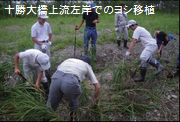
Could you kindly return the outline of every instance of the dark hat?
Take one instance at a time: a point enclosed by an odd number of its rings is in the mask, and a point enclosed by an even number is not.
[[[88,56],[84,55],[79,58],[79,59],[89,64],[90,66],[90,58]]]
[[[91,9],[97,8],[96,7],[95,3],[90,3],[89,5]]]

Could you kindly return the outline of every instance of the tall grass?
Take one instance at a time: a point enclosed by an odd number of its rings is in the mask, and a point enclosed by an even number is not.
[[[123,61],[118,65],[117,64],[116,69],[113,74],[114,74],[113,78],[113,82],[112,82],[111,86],[119,91],[123,90],[125,87],[127,83],[127,77],[129,74],[129,68],[125,61]]]
[[[8,80],[14,71],[14,65],[11,60],[13,60],[13,58],[9,56],[7,60],[1,63],[0,64],[0,83],[2,83],[6,80]]]
[[[110,114],[115,113],[119,115],[125,115],[129,117],[129,120],[134,120],[136,116],[141,116],[146,120],[145,116],[144,118],[144,113],[155,108],[160,104],[161,100],[154,94],[149,90],[144,88],[141,88],[141,86],[135,86],[127,87],[128,80],[129,81],[131,81],[131,78],[127,76],[131,76],[132,71],[131,70],[134,65],[139,62],[139,61],[140,60],[136,61],[130,65],[123,61],[121,63],[117,64],[114,65],[113,72],[113,77],[112,81],[109,82],[109,89],[102,95],[100,100],[99,105],[101,120],[104,120],[106,117],[106,120],[115,120],[118,118],[111,118]],[[153,104],[149,104],[152,102],[153,100]],[[120,119],[121,118],[117,119],[120,120]],[[107,70],[109,69],[104,69]]]
[[[9,57],[9,59],[1,63],[0,64],[0,119],[3,120],[10,120],[29,121],[35,120],[38,121],[44,121],[42,120],[50,121],[54,121],[63,120],[62,118],[57,115],[59,114],[54,113],[51,109],[46,107],[46,102],[44,96],[38,91],[34,88],[30,86],[29,87],[25,85],[25,82],[22,82],[21,78],[17,75],[13,75],[14,73],[14,63],[11,62],[14,61],[12,57]],[[31,90],[29,91],[35,91],[33,92],[28,92],[27,89]],[[22,66],[22,65],[18,66],[21,70]]]
[[[28,87],[23,84],[20,84],[13,87],[12,86],[11,93],[1,108],[1,109],[5,110],[4,113],[5,114],[13,120],[24,121],[33,121],[31,120],[38,121],[57,121],[64,120],[60,117],[50,109],[46,107],[46,102],[44,98],[41,93],[34,88],[32,87]],[[32,90],[32,92],[28,92],[26,89]]]
[[[90,91],[86,88],[84,83],[83,82],[81,83],[82,93],[79,97],[80,106],[81,104],[82,106],[86,104],[87,103],[90,96]]]

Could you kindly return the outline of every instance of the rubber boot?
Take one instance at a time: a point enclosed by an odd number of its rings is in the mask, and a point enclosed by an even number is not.
[[[145,81],[146,71],[146,67],[141,67],[140,70],[140,76],[134,79],[135,82],[144,82]]]
[[[161,72],[166,68],[158,62],[155,58],[151,58],[149,61],[149,64],[153,65],[152,66],[157,68],[157,70],[154,75],[157,75],[155,76],[159,75],[160,71]]]
[[[124,40],[124,47],[125,49],[129,49],[129,47],[127,45],[127,40]]]
[[[118,48],[120,50],[122,50],[121,45],[121,40],[117,40]]]

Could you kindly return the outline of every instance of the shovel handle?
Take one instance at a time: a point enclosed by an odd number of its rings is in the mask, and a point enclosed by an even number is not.
[[[32,85],[36,88],[36,86],[32,83],[27,80],[21,73],[17,74],[21,77],[27,82]],[[42,93],[44,92],[40,89],[37,89]]]
[[[75,30],[75,37],[77,34],[77,30]],[[76,27],[77,29],[77,24]]]

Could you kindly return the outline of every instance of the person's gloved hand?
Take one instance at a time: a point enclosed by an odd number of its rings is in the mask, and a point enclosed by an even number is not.
[[[127,28],[129,30],[130,29],[128,25],[126,25],[125,28]]]
[[[128,56],[131,54],[128,50],[125,55]]]
[[[42,50],[46,50],[47,48],[47,46],[43,44],[41,46]]]
[[[50,46],[52,43],[51,41],[48,42]]]
[[[117,26],[115,29],[116,33],[118,30]]]

